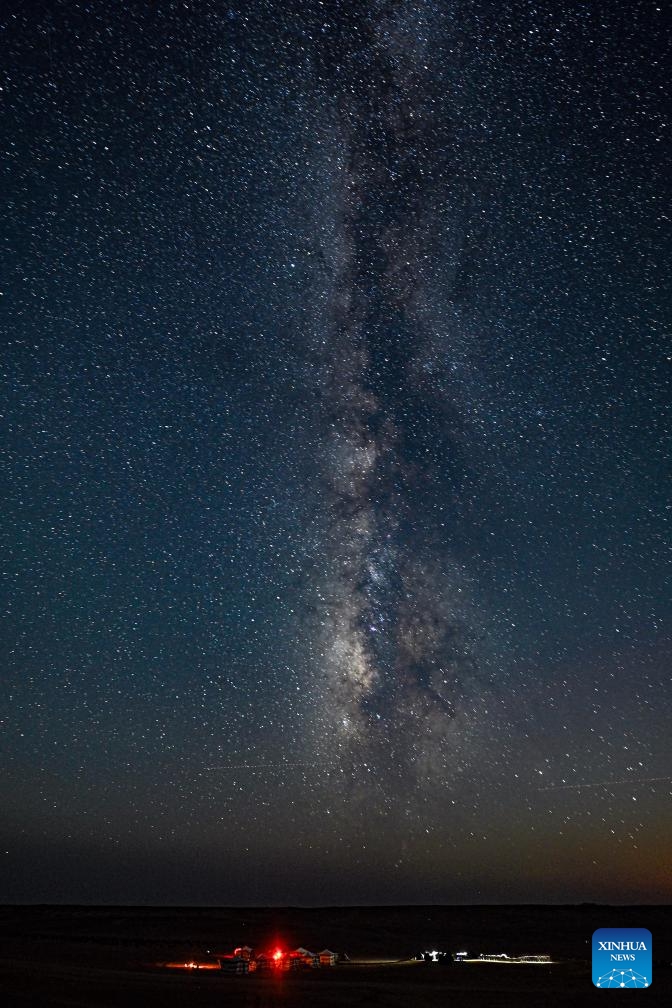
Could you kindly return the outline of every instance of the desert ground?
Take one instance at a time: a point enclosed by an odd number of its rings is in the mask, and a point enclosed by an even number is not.
[[[606,996],[591,985],[589,940],[597,927],[646,927],[653,933],[653,986],[634,997],[655,1005],[672,1004],[672,915],[668,907],[528,906],[304,908],[195,908],[11,906],[0,907],[0,1003],[11,1008],[118,1008],[209,1008],[220,1004],[250,1008],[360,1008],[432,1008],[440,1006],[545,1006],[591,1005]],[[350,961],[334,967],[299,972],[231,977],[207,970],[166,970],[165,962],[197,960],[224,953],[243,943],[258,949],[302,946],[318,951],[326,947],[348,955]],[[447,966],[421,963],[411,959],[417,952],[429,948],[515,955],[551,955],[551,965],[464,964]]]

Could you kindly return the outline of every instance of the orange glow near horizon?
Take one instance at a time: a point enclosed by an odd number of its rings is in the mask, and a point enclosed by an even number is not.
[[[190,961],[186,962],[159,962],[154,965],[164,968],[176,970],[220,970],[219,963]]]

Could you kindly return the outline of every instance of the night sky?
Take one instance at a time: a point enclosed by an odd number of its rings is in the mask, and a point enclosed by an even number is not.
[[[669,21],[656,1],[454,0],[163,2],[47,0],[5,4],[2,19],[2,487],[4,491],[0,786],[0,901],[229,904],[303,903],[668,902],[671,892],[672,700],[670,269]]]

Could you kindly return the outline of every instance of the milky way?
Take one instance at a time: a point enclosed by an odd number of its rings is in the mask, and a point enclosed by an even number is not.
[[[325,699],[348,759],[383,759],[397,768],[423,765],[429,753],[444,766],[450,752],[441,753],[448,728],[470,694],[477,668],[473,645],[477,630],[467,622],[467,600],[447,542],[435,550],[421,521],[418,489],[428,477],[423,467],[423,438],[441,439],[448,421],[426,395],[431,382],[420,382],[418,357],[433,328],[425,266],[437,241],[436,200],[455,201],[449,180],[456,153],[450,130],[450,97],[437,101],[443,82],[445,49],[431,50],[426,19],[435,21],[437,14],[425,6],[381,3],[349,26],[350,38],[340,40],[346,57],[337,66],[325,66],[334,94],[333,129],[338,162],[336,228],[338,253],[333,259],[330,297],[315,351],[324,366],[324,393],[328,416],[324,471],[329,522],[326,543],[328,573],[321,588],[324,667],[327,679]],[[440,296],[458,298],[458,280]]]

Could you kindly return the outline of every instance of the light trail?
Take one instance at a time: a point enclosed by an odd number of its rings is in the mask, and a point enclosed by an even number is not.
[[[665,777],[642,778],[636,779],[623,779],[604,782],[573,784],[567,784],[553,785],[537,788],[538,791],[570,790],[569,789],[577,790],[589,788],[607,788],[613,786],[626,784],[631,785],[672,781],[672,777],[667,776]]]
[[[278,763],[256,764],[240,764],[213,766],[203,768],[207,771],[223,771],[238,770],[242,769],[247,770],[256,770],[275,771],[300,767],[304,768],[309,767],[314,767],[313,763],[304,762],[306,763]]]

